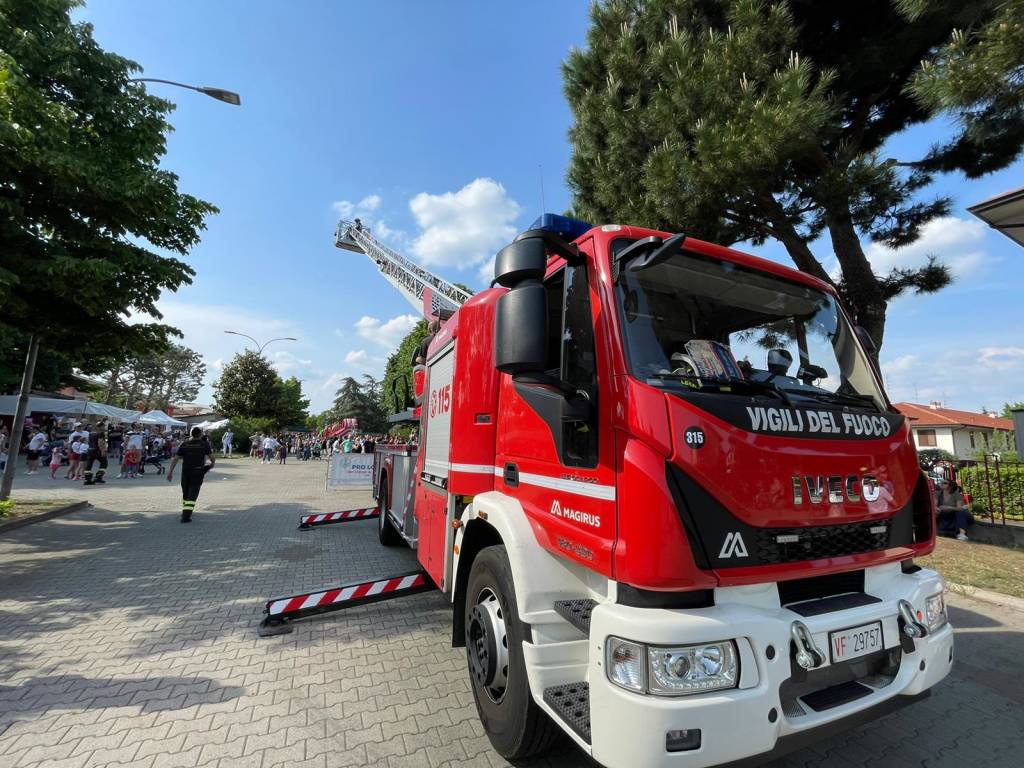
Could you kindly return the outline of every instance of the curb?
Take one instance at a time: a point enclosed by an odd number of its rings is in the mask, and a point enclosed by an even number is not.
[[[4,523],[0,523],[0,533],[19,528],[28,525],[81,510],[91,506],[89,502],[85,501],[80,501],[42,513],[13,520]]]
[[[1024,612],[1024,599],[976,587],[951,582],[947,582],[948,590],[960,595],[983,602],[1010,608],[1017,611]]]

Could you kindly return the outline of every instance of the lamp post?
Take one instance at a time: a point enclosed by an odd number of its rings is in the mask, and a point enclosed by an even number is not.
[[[10,446],[7,461],[0,484],[0,500],[6,500],[10,495],[16,470],[24,422],[29,413],[28,408],[29,398],[39,346],[39,334],[34,332],[31,336],[17,404],[9,440]],[[162,83],[195,91],[229,104],[236,106],[240,106],[240,97],[237,93],[218,88],[203,86],[199,87],[173,81],[154,78],[130,78],[127,82],[147,82]]]
[[[149,82],[166,84],[191,90],[204,94],[210,97],[234,106],[240,106],[240,94],[223,89],[206,86],[194,86],[174,81],[156,78],[131,78],[127,82]]]
[[[261,345],[255,338],[246,334],[229,330],[223,331],[227,334],[235,335],[244,337],[252,341],[257,346],[259,355],[262,355],[263,349],[271,343],[284,340],[297,341],[297,338],[293,337],[280,337],[269,340]]]

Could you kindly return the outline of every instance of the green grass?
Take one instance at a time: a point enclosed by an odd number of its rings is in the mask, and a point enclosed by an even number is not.
[[[9,520],[43,513],[68,506],[74,502],[64,499],[40,500],[24,500],[10,499],[0,503],[0,519]]]
[[[939,537],[935,551],[931,556],[917,559],[918,564],[939,571],[947,581],[994,591],[1024,599],[1024,550],[1007,548],[971,542],[963,542]]]

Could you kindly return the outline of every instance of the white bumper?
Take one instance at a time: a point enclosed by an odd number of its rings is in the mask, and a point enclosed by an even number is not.
[[[595,608],[591,618],[589,676],[593,757],[609,768],[634,768],[642,766],[713,766],[773,751],[784,737],[816,730],[900,697],[912,697],[932,687],[948,674],[952,662],[953,630],[949,624],[917,642],[914,652],[903,656],[898,672],[890,684],[858,699],[821,712],[805,707],[805,714],[789,716],[783,711],[779,687],[791,676],[790,629],[794,620],[804,621],[820,648],[828,650],[828,632],[881,619],[885,649],[899,646],[897,600],[908,599],[916,611],[924,609],[925,599],[943,590],[941,577],[928,569],[905,575],[896,564],[867,569],[865,591],[883,602],[806,618],[780,606],[774,584],[716,590],[714,608],[682,611],[636,608],[607,602]],[[604,669],[604,646],[609,635],[655,645],[675,645],[735,639],[739,648],[741,669],[738,689],[679,697],[644,695],[625,690],[609,682]],[[701,747],[690,752],[666,752],[666,732],[681,729],[701,729]],[[774,659],[768,660],[766,650],[770,644],[775,650]]]

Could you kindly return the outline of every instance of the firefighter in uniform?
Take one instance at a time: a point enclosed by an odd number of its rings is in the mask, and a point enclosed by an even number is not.
[[[202,430],[198,427],[192,427],[190,439],[180,445],[167,472],[167,481],[172,482],[174,470],[179,461],[182,463],[181,482],[183,500],[182,505],[181,523],[189,523],[206,473],[213,468],[215,461],[209,441],[204,438]],[[209,456],[209,465],[205,462]]]
[[[84,485],[105,484],[104,476],[108,465],[107,458],[106,424],[101,420],[89,430],[88,439],[89,448],[85,462]],[[95,462],[99,462],[99,467],[94,477],[92,469]]]

